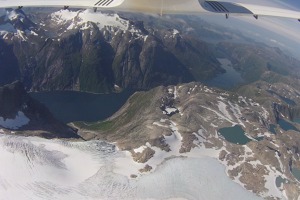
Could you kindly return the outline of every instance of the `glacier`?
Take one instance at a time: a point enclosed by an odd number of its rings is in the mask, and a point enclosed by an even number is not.
[[[259,199],[258,197],[230,179],[226,174],[224,166],[214,158],[206,156],[198,157],[176,157],[165,160],[152,172],[143,174],[136,179],[128,177],[118,171],[125,171],[131,168],[132,159],[119,150],[112,144],[101,141],[76,142],[56,139],[50,140],[34,137],[13,136],[0,134],[0,200],[5,200],[22,199],[26,200],[81,199],[182,199]],[[124,159],[122,163],[119,163],[120,159]]]

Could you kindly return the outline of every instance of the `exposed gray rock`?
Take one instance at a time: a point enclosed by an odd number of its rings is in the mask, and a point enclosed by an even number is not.
[[[277,134],[270,133],[269,125],[276,122],[276,111],[272,106],[272,102],[279,102],[279,97],[261,93],[258,98],[251,98],[242,96],[235,92],[230,92],[208,87],[200,83],[190,83],[166,87],[159,87],[149,91],[135,93],[128,101],[121,110],[105,122],[99,122],[97,127],[101,127],[101,123],[113,123],[109,130],[94,129],[95,138],[117,142],[120,149],[131,151],[135,161],[146,163],[155,157],[155,149],[159,148],[167,154],[184,155],[197,147],[219,150],[218,158],[227,168],[228,175],[234,180],[255,193],[268,199],[276,199],[269,190],[271,184],[275,184],[275,179],[267,177],[282,176],[287,177],[289,182],[285,184],[286,192],[290,190],[290,195],[294,198],[298,198],[299,194],[296,188],[300,186],[290,171],[291,166],[299,166],[300,133],[292,130],[285,131],[277,125]],[[241,126],[249,140],[245,145],[236,144],[228,141],[218,133],[220,128],[229,127],[237,124]],[[178,109],[178,113],[168,116],[161,109],[162,99]],[[79,133],[84,137],[90,126],[81,125]],[[142,153],[135,153],[134,149],[142,146],[146,147]],[[176,145],[180,144],[178,151]],[[261,99],[265,100],[261,104]],[[180,136],[174,133],[178,132]]]

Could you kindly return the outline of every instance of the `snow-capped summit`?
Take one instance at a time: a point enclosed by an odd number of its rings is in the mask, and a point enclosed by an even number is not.
[[[75,11],[69,10],[60,10],[51,14],[52,21],[56,22],[59,25],[69,24],[68,29],[67,27],[68,30],[80,27],[81,26],[88,22],[92,22],[98,25],[98,26],[100,30],[106,26],[115,27],[121,30],[127,30],[129,26],[129,21],[124,19],[117,14],[111,14],[99,12],[94,12],[89,9],[85,9],[87,10],[79,10]]]
[[[14,37],[15,36],[23,41],[27,41],[28,39],[27,35],[37,35],[36,24],[31,21],[21,9],[6,9],[5,13],[6,14],[2,16],[2,22],[0,19],[0,35],[3,35],[3,39],[9,39]]]
[[[13,21],[17,20],[24,21],[24,20],[26,17],[25,15],[21,10],[17,9],[16,10],[12,9],[7,9],[6,12],[6,21],[8,20]]]

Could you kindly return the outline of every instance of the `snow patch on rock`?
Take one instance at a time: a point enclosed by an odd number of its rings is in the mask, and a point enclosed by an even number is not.
[[[218,108],[221,113],[227,118],[231,120],[232,120],[232,118],[228,111],[227,110],[227,106],[224,102],[220,101],[218,101]]]
[[[27,125],[30,121],[30,120],[23,112],[19,111],[14,119],[5,119],[2,117],[0,117],[0,126],[4,128],[16,130],[20,128],[25,125]]]

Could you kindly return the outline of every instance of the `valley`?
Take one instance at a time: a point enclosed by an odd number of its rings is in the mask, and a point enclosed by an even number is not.
[[[169,185],[176,188],[177,181],[183,184],[185,179],[168,180],[168,174],[173,170],[180,171],[181,177],[191,177],[191,175],[184,175],[186,170],[195,177],[207,175],[206,183],[215,176],[208,173],[224,172],[224,170],[215,166],[225,167],[225,174],[220,174],[218,178],[228,176],[240,186],[233,186],[235,196],[230,199],[238,199],[240,193],[251,199],[255,198],[244,190],[249,190],[261,197],[272,199],[290,199],[297,198],[299,191],[298,169],[300,165],[299,160],[299,143],[300,135],[298,129],[300,125],[292,121],[290,116],[299,117],[296,111],[285,112],[285,110],[276,108],[273,104],[284,106],[286,102],[279,97],[284,94],[272,96],[267,90],[263,91],[264,86],[262,82],[256,83],[256,89],[261,88],[259,98],[254,99],[216,88],[211,88],[196,82],[176,86],[158,87],[146,92],[137,92],[131,96],[119,111],[105,120],[97,122],[73,122],[69,124],[76,130],[81,139],[67,141],[59,139],[47,140],[31,137],[17,136],[27,134],[21,130],[9,130],[1,129],[1,140],[8,142],[12,149],[4,148],[3,152],[16,152],[19,145],[17,141],[22,140],[22,145],[35,145],[38,149],[34,152],[49,150],[48,145],[62,145],[66,147],[51,147],[52,151],[60,150],[66,156],[52,155],[58,158],[58,164],[64,166],[54,170],[63,170],[72,166],[67,161],[73,157],[67,153],[74,148],[84,152],[93,157],[90,162],[105,162],[97,159],[102,159],[102,151],[110,151],[105,156],[111,164],[106,163],[96,165],[98,169],[109,169],[110,164],[116,167],[113,173],[100,170],[81,184],[86,184],[87,191],[83,193],[74,188],[70,190],[62,186],[52,190],[48,182],[44,187],[47,195],[68,198],[68,194],[76,199],[83,195],[90,199],[99,198],[158,198],[159,190],[155,185],[140,193],[139,184],[152,185],[151,181],[162,172],[165,177],[161,179],[166,186],[159,186],[160,190]],[[167,189],[164,189],[172,193],[166,193],[164,198],[206,199],[195,191],[190,191],[186,194]],[[288,88],[290,94],[299,92],[287,85],[280,85],[277,91],[281,92]],[[113,184],[112,196],[108,196],[108,190],[103,186],[107,184],[106,180]],[[209,162],[213,166],[203,168],[204,171],[196,172],[197,166],[205,166]],[[297,129],[282,126],[280,120],[284,120]],[[217,196],[211,196],[212,199],[218,199],[226,190],[218,190]],[[291,97],[298,106],[299,100],[291,94]],[[46,157],[31,159],[55,159],[49,157],[47,152]],[[259,103],[261,98],[267,98],[264,104]],[[204,185],[198,186],[212,194]],[[189,162],[193,163],[194,170],[189,168]],[[270,129],[271,125],[274,125],[275,135]],[[124,196],[120,197],[119,189],[123,191]],[[33,165],[38,167],[44,160]],[[95,192],[101,188],[104,193]],[[286,181],[278,183],[282,177]],[[8,187],[6,183],[2,183],[3,187]],[[25,185],[42,183],[24,183]],[[38,169],[43,173],[44,167]],[[208,169],[215,169],[210,172],[205,171]],[[263,96],[264,92],[270,96]],[[228,129],[227,133],[221,129]],[[72,148],[69,150],[62,150],[65,148]],[[36,197],[33,193],[30,198]],[[30,155],[26,149],[25,154]],[[229,130],[230,127],[237,130]],[[189,178],[189,182],[195,180]],[[244,189],[238,189],[241,185]]]
[[[300,122],[300,96],[299,61],[280,49],[256,42],[242,33],[208,23],[200,17],[178,16],[173,17],[124,13],[96,12],[89,10],[68,9],[64,10],[46,9],[31,10],[9,9],[0,18],[0,193],[0,199],[144,199],[225,199],[268,199],[300,199]]]

